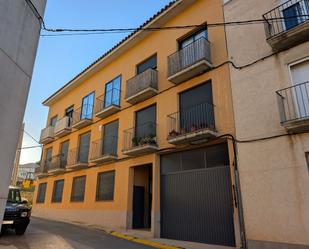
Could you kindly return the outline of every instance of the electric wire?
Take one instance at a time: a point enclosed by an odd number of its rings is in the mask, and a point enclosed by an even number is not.
[[[18,148],[18,150],[30,149],[37,148],[42,148],[42,145],[38,145],[34,146],[30,146]]]
[[[38,140],[33,137],[35,136],[33,136],[28,132],[24,129],[23,128],[23,132],[29,136],[31,139],[32,137],[32,141],[33,139],[36,143],[40,144]]]
[[[147,27],[115,28],[108,28],[86,29],[59,28],[49,28],[47,27],[43,18],[31,0],[24,0],[28,5],[32,11],[39,21],[43,31],[55,33],[61,33],[59,34],[41,34],[41,36],[62,36],[85,35],[101,34],[120,33],[124,33],[140,31],[151,31],[168,30],[181,29],[204,28],[226,26],[248,25],[250,24],[263,24],[271,22],[280,22],[289,18],[293,19],[298,18],[305,17],[309,18],[309,15],[301,15],[286,17],[280,17],[264,19],[264,18],[260,19],[256,19],[240,21],[223,22],[215,23],[196,24],[188,25],[173,26],[157,27]],[[63,33],[61,32],[72,32],[70,33]]]
[[[231,26],[249,25],[256,24],[264,24],[270,21],[273,23],[277,22],[281,22],[288,18],[279,17],[277,18],[272,18],[267,20],[263,19],[248,20],[217,23],[201,24],[202,25],[197,24],[189,25],[174,26],[158,27],[150,27],[128,28],[109,28],[101,29],[103,28],[95,29],[81,29],[59,28],[47,28],[43,25],[43,30],[50,33],[57,33],[55,34],[41,34],[42,37],[53,36],[77,36],[109,34],[113,33],[114,34],[130,33],[140,31],[146,31],[153,32],[151,31],[172,30],[182,29],[203,28],[210,28],[224,26],[224,27]],[[305,17],[309,18],[309,15],[297,15],[299,16],[287,17],[293,19],[298,18]],[[64,33],[68,31],[70,33]]]

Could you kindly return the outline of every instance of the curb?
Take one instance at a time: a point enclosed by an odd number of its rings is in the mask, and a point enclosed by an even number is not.
[[[107,233],[115,237],[116,237],[130,241],[148,246],[149,246],[160,249],[184,249],[184,248],[176,246],[168,245],[162,243],[149,240],[145,239],[143,239],[128,235],[113,231],[104,231]]]

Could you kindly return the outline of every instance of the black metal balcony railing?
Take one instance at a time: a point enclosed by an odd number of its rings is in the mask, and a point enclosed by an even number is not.
[[[113,88],[102,95],[100,96],[96,99],[95,108],[94,112],[97,113],[101,112],[103,110],[111,106],[115,106],[120,107],[120,96],[121,91],[118,89]]]
[[[64,155],[55,155],[57,156],[53,156],[50,160],[48,164],[48,168],[47,166],[48,171],[53,170],[61,169],[65,169],[65,168],[67,164],[67,157]]]
[[[265,27],[267,39],[271,38],[297,26],[309,20],[309,5],[307,0],[289,0],[266,13],[262,16],[265,20]]]
[[[207,129],[215,130],[214,106],[213,104],[209,103],[202,103],[197,105],[196,105],[181,111],[171,114],[167,116],[168,122],[168,138],[176,137],[187,134],[187,133],[196,132],[200,130]]]
[[[40,166],[35,169],[35,173],[36,175],[43,174],[47,173],[47,169],[45,161],[41,163]]]
[[[211,62],[211,57],[210,42],[205,38],[199,38],[199,39],[180,50],[176,52],[169,56],[168,57],[168,77],[169,77],[191,66],[200,61],[205,60],[209,62]]]
[[[145,90],[150,87],[157,90],[158,86],[158,74],[157,70],[150,68],[143,72],[133,77],[126,82],[126,94],[125,98],[127,99]]]
[[[69,151],[67,159],[67,165],[70,166],[81,164],[85,164],[88,163],[89,147],[90,146],[84,146],[80,148],[76,148]]]
[[[90,152],[90,160],[95,160],[101,158],[105,156],[117,156],[117,152],[118,138],[117,136],[104,136],[104,138],[102,139],[97,140],[93,142],[92,141]]]
[[[299,84],[295,85],[291,87],[286,88],[276,91],[277,96],[281,122],[282,123],[290,121],[296,121],[305,119],[309,119],[309,81]]]
[[[139,146],[150,145],[157,145],[157,141],[156,134],[157,124],[153,122],[147,122],[142,125],[135,127],[132,128],[124,131],[123,146],[123,151],[127,151]]]
[[[73,112],[72,125],[76,124],[83,120],[91,120],[93,116],[93,105],[83,105],[83,106],[77,109]]]

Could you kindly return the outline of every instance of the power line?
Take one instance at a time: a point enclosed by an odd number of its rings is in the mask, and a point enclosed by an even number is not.
[[[18,148],[18,150],[30,149],[35,148],[42,148],[42,146],[40,145],[36,145],[38,146],[30,146]]]
[[[309,15],[301,15],[286,17],[280,17],[264,19],[264,18],[260,19],[256,19],[241,21],[235,21],[227,22],[199,24],[174,26],[158,27],[150,27],[112,28],[83,29],[61,28],[47,28],[43,18],[31,0],[24,0],[28,5],[32,11],[39,21],[41,25],[42,30],[52,33],[57,33],[70,32],[72,33],[59,34],[55,35],[47,34],[43,34],[40,36],[62,36],[85,35],[101,34],[120,33],[127,33],[141,31],[148,31],[171,30],[182,29],[203,28],[207,28],[224,26],[232,26],[269,23],[270,22],[280,22],[283,20],[305,17],[309,18]]]
[[[30,133],[23,129],[23,132],[29,136],[31,138],[37,143],[40,144],[38,140],[33,137]]]
[[[288,18],[293,19],[303,17],[309,18],[309,15],[301,15],[297,16],[289,17],[284,17],[272,18],[267,20],[263,19],[257,19],[241,21],[224,22],[218,23],[211,23],[198,25],[198,24],[189,25],[173,26],[159,27],[155,27],[123,28],[116,28],[82,29],[58,28],[49,28],[43,27],[43,30],[50,33],[59,33],[57,34],[41,34],[41,36],[69,36],[92,35],[98,34],[123,33],[128,33],[140,31],[146,31],[153,32],[151,31],[172,30],[183,29],[202,28],[206,28],[235,26],[245,25],[260,24],[264,24],[270,21],[273,23],[280,22]],[[70,33],[64,33],[68,31]]]

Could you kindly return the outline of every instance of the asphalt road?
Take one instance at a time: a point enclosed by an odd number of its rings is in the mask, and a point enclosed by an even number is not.
[[[0,248],[7,249],[81,249],[94,249],[98,248],[103,249],[154,249],[150,247],[117,238],[95,229],[87,228],[66,223],[34,218],[33,217],[24,236],[16,236],[13,232],[9,232],[0,236]]]

